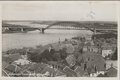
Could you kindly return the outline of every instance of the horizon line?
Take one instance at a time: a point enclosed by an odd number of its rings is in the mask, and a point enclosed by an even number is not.
[[[119,21],[111,21],[105,20],[107,21],[97,20],[80,20],[82,21],[78,20],[74,21],[76,20],[2,20],[2,22],[5,21],[17,21],[15,22],[20,21],[68,21],[79,22],[77,21],[84,22],[110,22],[117,23]]]

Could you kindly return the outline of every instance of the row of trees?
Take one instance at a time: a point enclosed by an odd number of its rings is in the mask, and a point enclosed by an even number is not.
[[[32,61],[33,62],[41,62],[54,61],[58,61],[63,60],[67,57],[67,53],[65,52],[65,48],[59,51],[55,51],[53,48],[49,53],[48,49],[44,50],[42,53],[32,52],[28,52],[28,59]]]

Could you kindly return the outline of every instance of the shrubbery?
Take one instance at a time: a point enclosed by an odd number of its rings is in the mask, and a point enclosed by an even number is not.
[[[117,47],[116,50],[112,56],[111,59],[113,60],[117,60]]]
[[[106,39],[110,38],[114,38],[117,39],[117,34],[109,33],[105,33],[107,34],[97,34],[92,36],[92,39],[96,38],[97,39],[102,38]]]

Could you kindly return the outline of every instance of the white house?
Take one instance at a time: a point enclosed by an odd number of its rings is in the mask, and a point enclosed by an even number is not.
[[[25,59],[19,59],[13,62],[16,63],[18,65],[24,65],[32,63],[31,62]]]
[[[102,56],[104,57],[108,56],[108,55],[113,53],[114,52],[110,49],[103,49],[102,52]]]

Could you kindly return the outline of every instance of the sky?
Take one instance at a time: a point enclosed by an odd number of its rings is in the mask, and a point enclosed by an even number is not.
[[[73,21],[91,21],[89,20],[98,21],[117,21],[117,14],[116,5],[108,2],[106,3],[95,2],[91,2],[83,1],[85,2],[77,1],[59,1],[50,1],[44,2],[46,1],[42,1],[40,2],[35,2],[31,3],[31,2],[26,4],[24,3],[17,2],[15,3],[3,3],[6,5],[3,5],[2,10],[2,16],[3,20],[56,20]]]

